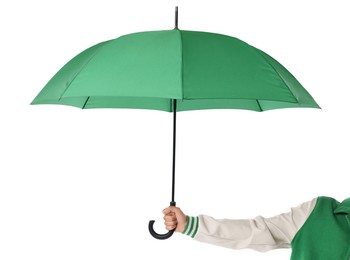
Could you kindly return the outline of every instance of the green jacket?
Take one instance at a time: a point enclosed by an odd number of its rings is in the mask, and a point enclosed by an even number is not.
[[[295,236],[291,244],[292,250],[291,260],[350,260],[350,197],[341,203],[332,198],[326,197],[319,197],[316,203],[315,207],[310,216],[302,227]]]

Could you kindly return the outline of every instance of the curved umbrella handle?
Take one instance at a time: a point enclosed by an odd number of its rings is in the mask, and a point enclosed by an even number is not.
[[[154,230],[153,226],[155,222],[155,220],[150,220],[148,226],[150,234],[155,238],[158,239],[162,240],[170,238],[173,234],[176,228],[176,227],[168,232],[169,233],[163,234],[159,234],[156,232]],[[170,206],[176,206],[176,203],[173,198],[173,200],[170,202]]]
[[[155,220],[151,220],[150,222],[149,220],[149,224],[148,226],[150,234],[155,238],[158,239],[162,240],[170,238],[173,234],[176,228],[173,229],[168,232],[169,233],[163,234],[159,234],[155,232],[153,226],[155,222]]]

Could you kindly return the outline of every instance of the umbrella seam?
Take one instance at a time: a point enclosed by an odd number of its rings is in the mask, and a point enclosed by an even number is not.
[[[294,94],[291,90],[288,85],[285,81],[281,75],[271,63],[266,59],[264,55],[262,55],[261,51],[258,49],[252,46],[253,48],[264,60],[273,70],[280,78],[283,83],[288,90],[292,95],[297,102],[295,103],[299,103],[298,100]]]
[[[180,67],[181,75],[181,98],[183,101],[184,97],[184,88],[183,90],[184,84],[184,75],[183,71],[184,73],[183,58],[183,42],[181,30],[177,30],[179,31],[180,39],[180,44],[181,60],[181,64],[180,62],[181,68]]]
[[[81,68],[74,76],[72,80],[67,84],[65,89],[63,93],[61,95],[59,99],[59,102],[64,95],[67,90],[76,78],[80,73],[91,61],[101,49],[101,47],[97,49],[89,59]],[[103,44],[107,43],[111,41],[108,41],[100,43],[100,45],[105,45]]]

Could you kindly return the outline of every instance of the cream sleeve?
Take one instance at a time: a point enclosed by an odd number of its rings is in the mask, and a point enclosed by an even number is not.
[[[289,248],[292,240],[295,235],[305,222],[310,215],[318,199],[317,198],[293,208],[288,212],[270,218],[266,218],[259,216],[253,219],[239,219],[235,220],[227,219],[215,219],[209,216],[203,215],[196,217],[188,217],[190,224],[183,233],[190,235],[197,241],[203,242],[234,249],[250,248],[259,251],[266,251],[279,248]]]

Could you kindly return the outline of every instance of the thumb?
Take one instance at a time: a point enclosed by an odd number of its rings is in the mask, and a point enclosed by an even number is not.
[[[166,208],[161,212],[166,215],[167,215],[171,213],[175,213],[175,215],[180,213],[181,212],[180,208],[174,206],[170,206]]]
[[[171,211],[170,207],[165,208],[162,212],[165,216],[166,215],[170,213],[171,213]]]

